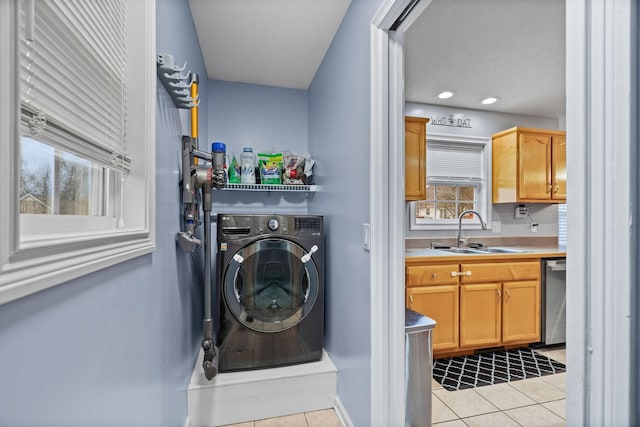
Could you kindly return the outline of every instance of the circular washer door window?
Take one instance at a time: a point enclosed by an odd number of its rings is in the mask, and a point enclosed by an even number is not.
[[[250,244],[236,253],[228,265],[223,284],[224,297],[228,307],[238,321],[249,328],[261,332],[280,332],[295,326],[307,316],[313,307],[319,292],[319,279],[317,269],[312,258],[305,263],[302,258],[308,253],[302,247],[290,241],[282,239],[264,239]]]

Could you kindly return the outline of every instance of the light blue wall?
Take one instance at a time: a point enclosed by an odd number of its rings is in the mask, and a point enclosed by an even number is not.
[[[7,304],[0,307],[0,425],[13,427],[26,426],[183,426],[186,415],[186,387],[196,356],[200,338],[200,282],[194,279],[194,260],[176,249],[175,234],[180,227],[178,179],[180,128],[177,110],[171,106],[169,96],[160,87],[157,97],[157,235],[155,252]],[[192,69],[199,69],[201,59],[186,0],[159,0],[157,4],[158,32],[158,50],[173,53],[180,60],[189,60]]]
[[[427,134],[432,133],[490,138],[494,133],[516,126],[546,129],[563,129],[564,120],[531,116],[500,113],[487,111],[452,108],[434,105],[406,102],[405,109],[405,115],[432,118],[453,116],[470,120],[471,128],[441,126],[431,123],[427,124]],[[472,230],[464,233],[476,238],[510,236],[523,236],[534,237],[558,235],[558,209],[556,204],[527,204],[531,216],[539,225],[537,234],[531,233],[528,220],[514,220],[514,209],[516,204],[510,204],[491,205],[491,216],[486,221],[501,221],[501,233],[494,233],[490,230]],[[405,238],[455,238],[457,231],[453,230],[410,230],[410,218],[409,203],[406,204]],[[488,203],[491,204],[491,194],[488,194],[489,199]]]
[[[256,155],[260,152],[274,152],[288,151],[299,154],[309,151],[315,158],[315,153],[308,148],[308,92],[304,90],[273,87],[259,85],[210,80],[208,84],[208,142],[221,141],[226,144],[229,158],[234,154],[239,161],[244,146],[252,147]],[[213,211],[218,213],[307,213],[307,194],[213,191]]]
[[[309,89],[309,146],[311,151],[317,153],[317,179],[322,185],[322,190],[309,201],[309,212],[326,215],[327,257],[326,347],[338,369],[338,397],[356,426],[376,426],[375,421],[371,420],[370,384],[371,350],[370,327],[370,255],[363,250],[363,223],[369,222],[370,87],[370,23],[381,2],[380,0],[354,0],[351,5]]]

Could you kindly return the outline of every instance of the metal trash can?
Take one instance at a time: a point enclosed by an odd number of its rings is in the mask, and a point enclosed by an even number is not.
[[[433,369],[432,354],[432,331],[436,324],[435,320],[409,309],[405,309],[405,394],[406,398],[405,419],[405,427],[430,427],[432,423],[432,373]]]

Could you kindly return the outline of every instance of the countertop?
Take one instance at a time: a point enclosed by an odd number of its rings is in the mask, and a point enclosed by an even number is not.
[[[559,257],[566,257],[566,247],[562,246],[548,247],[520,246],[509,246],[501,245],[500,247],[522,251],[515,253],[499,253],[477,254],[463,254],[449,253],[442,250],[436,250],[427,248],[405,249],[405,260],[409,262],[424,262],[431,261],[446,262],[450,261],[459,262],[478,260],[487,261],[487,260],[522,259],[535,259]]]

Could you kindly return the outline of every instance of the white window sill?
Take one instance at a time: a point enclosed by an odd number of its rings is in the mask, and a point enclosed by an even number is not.
[[[151,252],[155,249],[155,245],[147,232],[134,232],[118,236],[109,236],[103,239],[100,244],[96,244],[95,240],[54,245],[48,247],[38,246],[17,251],[11,256],[9,262],[4,264],[0,273],[0,305],[58,284]]]

